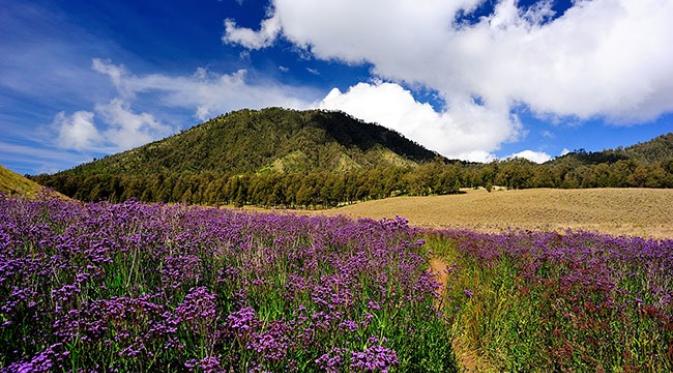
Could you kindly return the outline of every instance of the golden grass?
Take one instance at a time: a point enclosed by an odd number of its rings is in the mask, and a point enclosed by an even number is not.
[[[42,186],[32,181],[1,166],[0,167],[0,192],[9,195],[18,195],[26,197],[35,197],[42,190]]]
[[[621,235],[631,235],[660,238],[673,238],[673,189],[609,188],[593,189],[540,189],[497,191],[489,193],[484,190],[468,190],[465,194],[421,197],[397,197],[360,203],[338,208],[318,211],[294,210],[289,212],[309,214],[342,215],[355,218],[366,217],[377,219],[399,216],[407,218],[412,225],[427,227],[456,227],[487,231],[500,231],[512,228],[516,229],[547,230],[581,229]]]

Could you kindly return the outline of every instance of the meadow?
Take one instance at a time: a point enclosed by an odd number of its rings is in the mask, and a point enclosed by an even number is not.
[[[565,189],[538,188],[540,189],[500,190],[489,193],[483,189],[463,189],[463,194],[432,196],[404,196],[363,202],[334,209],[318,210],[290,210],[294,212],[332,216],[344,215],[353,218],[368,218],[379,219],[403,216],[413,225],[432,228],[457,227],[486,232],[498,232],[514,229],[545,231],[586,230],[616,235],[628,235],[658,238],[673,238],[673,215],[670,211],[673,206],[673,189],[623,188]]]
[[[516,231],[489,234],[465,230],[413,228],[402,218],[383,220],[352,220],[342,217],[300,216],[133,202],[87,204],[61,200],[25,200],[0,197],[0,370],[8,372],[45,371],[328,371],[555,371],[673,371],[673,241],[611,236],[578,231],[561,233]]]

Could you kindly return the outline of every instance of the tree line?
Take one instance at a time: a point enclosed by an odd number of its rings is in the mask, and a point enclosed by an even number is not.
[[[545,187],[554,188],[636,187],[673,188],[673,159],[650,163],[627,159],[596,164],[578,164],[571,162],[552,162],[540,165],[521,159],[481,164],[469,164],[437,160],[412,167],[395,166],[339,172],[319,171],[288,173],[273,172],[230,174],[207,172],[158,173],[149,175],[103,174],[86,175],[67,173],[32,177],[38,182],[75,199],[86,201],[105,200],[115,202],[133,199],[149,202],[178,202],[215,205],[223,204],[298,207],[328,207],[360,201],[403,195],[416,196],[457,193],[461,187],[468,188],[484,187],[489,190],[495,185],[516,189]]]
[[[417,195],[446,194],[458,192],[460,187],[458,172],[450,167],[443,167],[438,164],[428,164],[419,167],[414,173],[410,168],[394,167],[338,173],[323,171],[284,174],[275,172],[220,175],[210,172],[196,173],[137,175],[94,175],[60,174],[52,176],[36,176],[35,180],[46,186],[78,200],[89,201],[105,200],[115,202],[133,199],[150,202],[178,202],[215,205],[224,204],[299,207],[325,207],[365,200],[385,198],[396,195]]]

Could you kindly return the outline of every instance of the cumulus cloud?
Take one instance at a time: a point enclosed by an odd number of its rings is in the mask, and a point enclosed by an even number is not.
[[[172,131],[171,127],[161,123],[150,114],[145,112],[141,113],[135,113],[130,109],[129,105],[122,100],[118,98],[104,105],[97,105],[96,110],[108,125],[103,134],[106,140],[120,150],[132,148],[152,141],[170,135]]]
[[[397,131],[417,142],[448,157],[483,162],[496,159],[492,152],[502,142],[515,139],[521,126],[517,118],[505,106],[499,110],[476,104],[471,97],[454,103],[447,111],[435,111],[430,104],[417,102],[409,91],[396,83],[379,81],[356,84],[344,92],[335,88],[325,96],[319,92],[300,87],[283,85],[271,80],[252,82],[247,79],[247,71],[242,70],[229,74],[216,74],[200,67],[194,74],[187,76],[171,76],[159,74],[135,75],[122,66],[95,58],[93,65],[95,70],[109,76],[121,96],[130,99],[143,93],[158,93],[157,102],[170,107],[180,107],[194,111],[194,116],[200,120],[228,111],[241,108],[257,108],[277,106],[299,109],[318,108],[332,110],[341,110],[366,121],[375,122]],[[142,120],[137,116],[125,116],[123,120],[116,120],[109,113],[113,107],[119,113],[124,107],[122,99],[96,108],[107,122],[116,125],[116,129],[105,131],[107,138],[116,138],[115,143],[125,146],[131,146],[122,140],[128,137],[128,130],[135,131],[134,144],[155,140],[157,131],[150,132],[155,136],[150,136],[145,132],[135,130],[141,126],[136,123],[145,123],[148,130],[156,129],[151,120]],[[120,126],[125,121],[130,123],[126,126]]]
[[[108,103],[96,105],[95,112],[85,111],[78,111],[69,115],[63,112],[57,113],[52,124],[58,132],[57,145],[62,148],[83,151],[120,151],[132,148],[171,134],[174,130],[169,126],[161,123],[148,113],[134,113],[123,100],[117,98]],[[104,124],[97,124],[95,118],[97,114]]]
[[[474,116],[490,118],[489,124],[481,127],[483,139],[444,137],[445,143],[478,141],[485,143],[475,148],[488,153],[496,149],[499,143],[493,140],[492,131],[502,141],[517,131],[517,123],[508,115],[516,105],[524,104],[539,116],[584,119],[600,117],[617,124],[635,123],[650,120],[673,109],[673,2],[666,0],[609,0],[577,1],[560,17],[552,19],[551,1],[544,1],[526,10],[519,7],[516,0],[500,0],[493,13],[472,24],[456,23],[457,14],[471,12],[483,0],[427,0],[420,7],[417,1],[353,0],[273,0],[269,16],[257,31],[238,27],[231,21],[225,26],[223,41],[254,49],[267,47],[281,36],[315,58],[353,63],[371,62],[375,75],[390,81],[421,85],[436,90],[446,102],[446,113],[433,113],[420,109],[418,122],[433,116],[441,117],[448,127],[463,128],[463,132],[477,134],[478,130],[470,130]],[[428,133],[439,134],[453,130],[427,129]],[[334,99],[350,94],[336,92]],[[450,145],[443,145],[450,152],[454,151]]]
[[[226,19],[224,22],[226,37],[222,37],[224,42],[238,44],[242,45],[249,49],[259,49],[270,46],[275,40],[280,31],[280,20],[276,17],[271,17],[263,21],[261,25],[260,30],[256,31],[246,28],[238,28],[234,20],[230,19]]]
[[[520,152],[512,154],[505,158],[509,159],[520,158],[526,159],[532,162],[539,163],[545,163],[553,158],[548,154],[544,152],[540,152],[531,150],[525,150]]]
[[[397,131],[409,138],[448,157],[484,162],[494,160],[494,155],[485,150],[497,148],[498,144],[509,139],[516,134],[515,130],[518,126],[516,117],[510,116],[507,111],[495,112],[470,103],[452,106],[447,112],[436,112],[430,104],[417,102],[410,92],[397,84],[386,82],[375,82],[373,83],[360,83],[343,92],[335,88],[319,103],[321,109],[340,110],[366,121],[375,122]]]
[[[92,60],[92,70],[107,76],[117,91],[117,97],[106,103],[96,104],[93,111],[78,111],[69,115],[63,112],[56,115],[53,125],[58,133],[58,145],[63,148],[85,151],[111,152],[129,149],[167,136],[175,131],[176,126],[160,122],[151,113],[133,111],[132,104],[143,94],[153,94],[153,100],[156,105],[172,108],[182,108],[194,111],[193,115],[200,120],[232,110],[244,108],[259,108],[273,106],[301,109],[315,107],[321,95],[312,89],[285,85],[269,80],[250,81],[246,70],[239,70],[230,74],[219,74],[213,73],[204,68],[197,68],[193,74],[172,76],[161,74],[136,75],[129,71],[123,65],[116,65],[109,61],[96,58]]]
[[[102,138],[94,123],[94,113],[86,111],[78,111],[70,115],[65,114],[65,112],[59,112],[54,119],[53,124],[58,130],[58,137],[57,141],[60,147],[69,148],[80,150],[89,149],[97,145],[101,142]]]
[[[571,151],[569,149],[565,148],[563,148],[559,155],[559,156],[563,156],[569,154]]]

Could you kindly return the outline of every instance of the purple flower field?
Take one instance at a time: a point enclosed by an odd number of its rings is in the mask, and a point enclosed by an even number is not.
[[[83,204],[58,200],[30,201],[0,197],[0,372],[63,371],[323,371],[327,372],[456,371],[460,366],[495,371],[670,371],[673,367],[673,242],[607,236],[581,232],[554,233],[524,232],[485,234],[466,231],[431,231],[412,228],[402,219],[382,221],[246,213],[208,208],[128,202]],[[428,266],[428,258],[440,258],[446,265],[447,283],[440,288]]]
[[[449,371],[453,369],[449,330],[434,306],[436,284],[419,249],[418,233],[402,220],[354,222],[346,219],[243,214],[222,210],[181,206],[151,205],[132,202],[121,204],[83,204],[56,200],[26,201],[1,197],[0,204],[0,370],[10,372],[66,370],[169,371],[384,371],[393,370]]]

